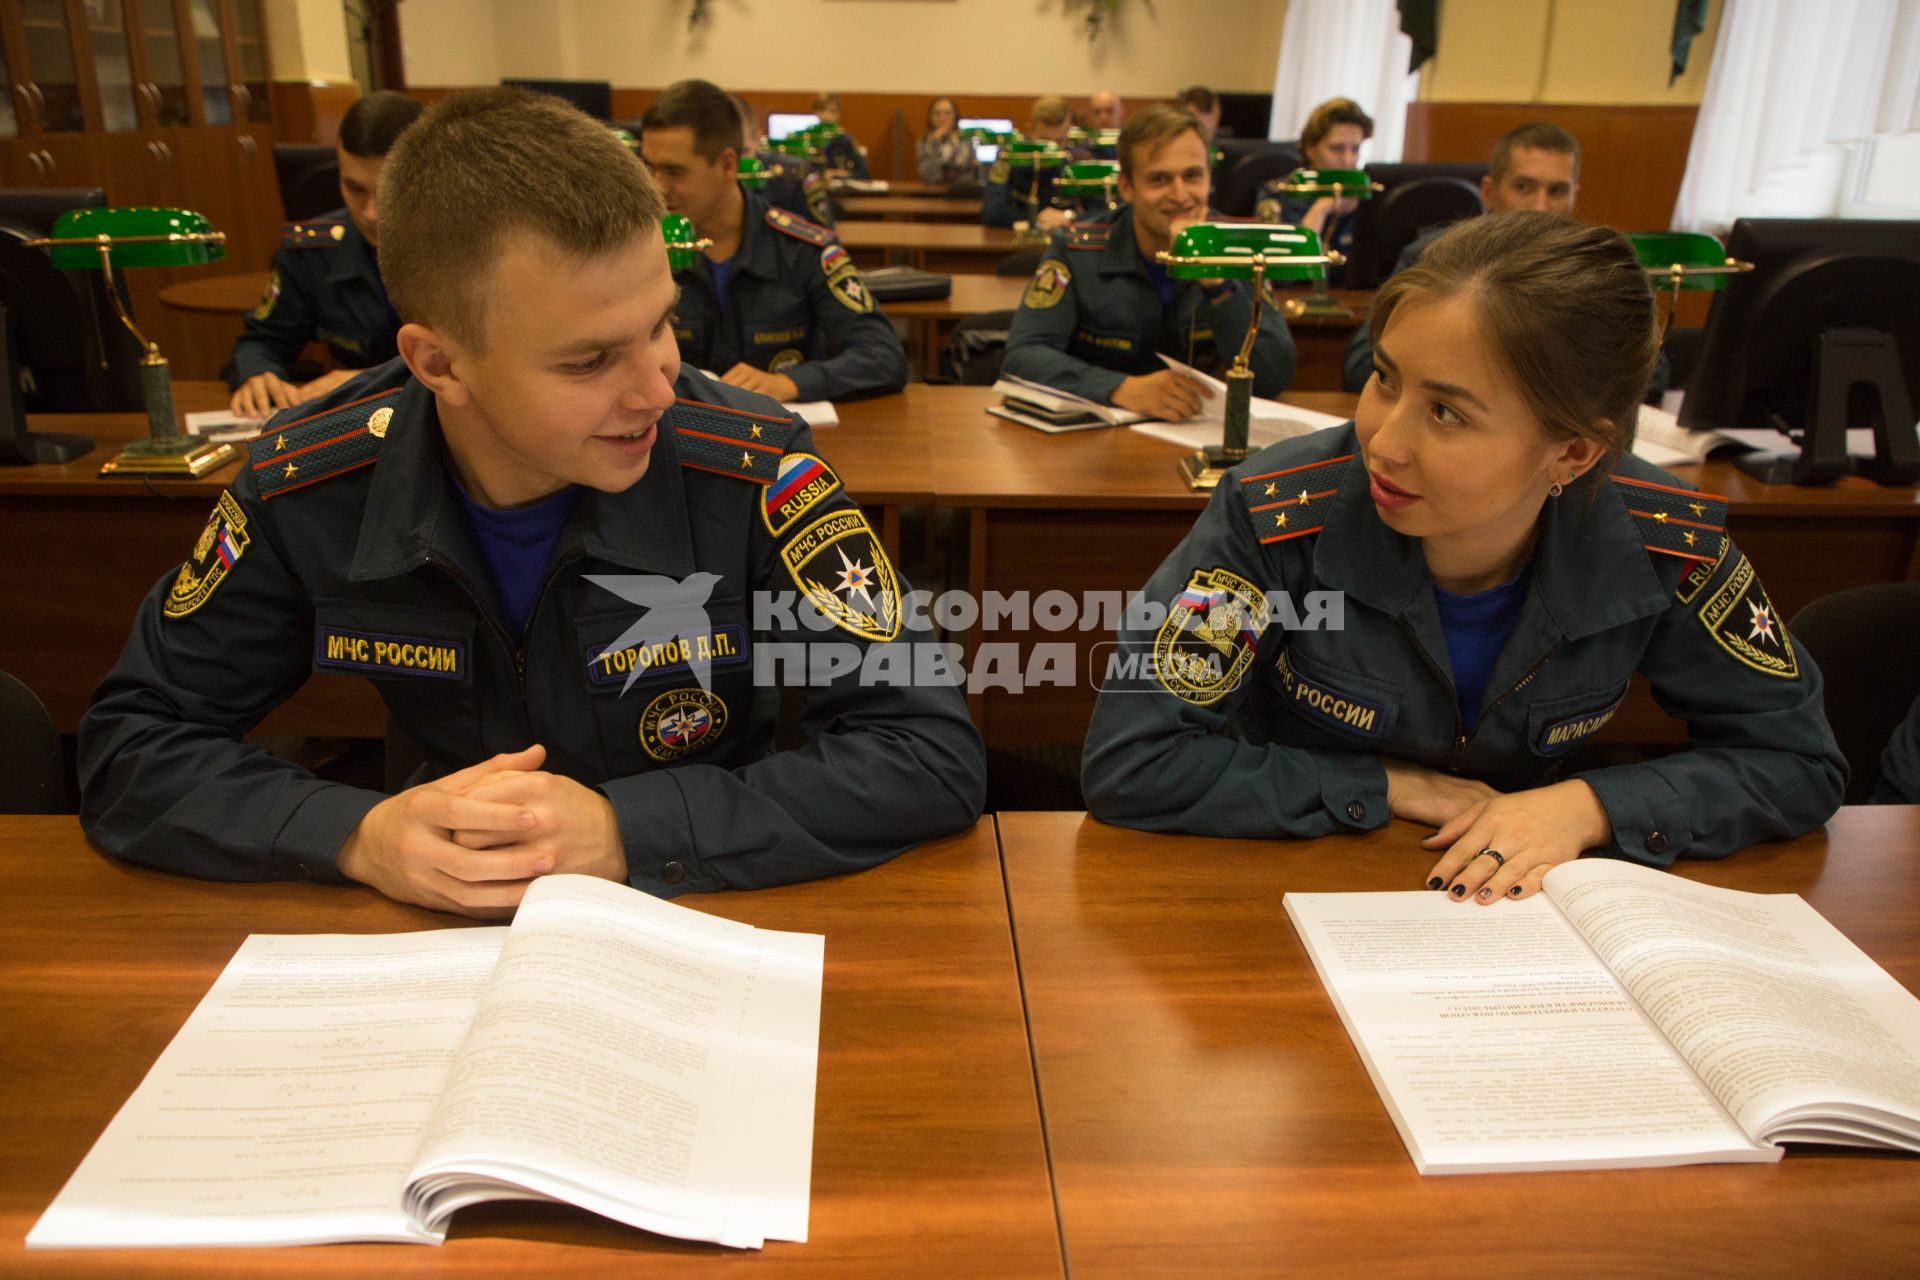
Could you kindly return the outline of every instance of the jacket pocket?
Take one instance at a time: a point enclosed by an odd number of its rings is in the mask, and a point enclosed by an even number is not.
[[[585,615],[574,622],[579,664],[610,776],[621,776],[693,756],[744,736],[752,702],[752,654],[744,602],[736,600],[695,605],[671,604],[649,610],[630,608]]]
[[[1533,754],[1544,757],[1556,757],[1564,754],[1605,727],[1625,700],[1629,685],[1624,682],[1618,685],[1534,703],[1528,709],[1528,745]]]
[[[1295,721],[1320,733],[1331,744],[1348,747],[1377,747],[1390,737],[1406,694],[1404,686],[1353,673],[1291,648],[1283,648],[1266,674],[1269,692]]]

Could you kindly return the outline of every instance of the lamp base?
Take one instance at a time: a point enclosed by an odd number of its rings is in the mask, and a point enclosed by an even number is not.
[[[1190,490],[1210,491],[1216,487],[1227,470],[1245,460],[1250,453],[1249,449],[1233,449],[1218,445],[1210,445],[1183,458],[1178,463],[1180,475]]]
[[[1316,291],[1305,296],[1288,298],[1284,304],[1285,314],[1291,319],[1347,320],[1354,318],[1354,313],[1329,295]]]
[[[239,446],[229,443],[213,443],[194,436],[176,435],[135,441],[102,466],[99,474],[103,477],[150,477],[197,478],[228,464],[240,456]]]

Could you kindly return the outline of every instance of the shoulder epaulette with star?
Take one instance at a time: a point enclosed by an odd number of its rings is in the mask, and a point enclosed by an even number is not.
[[[1082,226],[1069,227],[1066,233],[1066,248],[1071,249],[1089,250],[1106,248],[1114,225],[1110,221]]]
[[[270,429],[249,444],[248,464],[261,497],[268,500],[372,464],[385,438],[401,388],[396,388]]]
[[[786,452],[798,427],[791,416],[771,416],[680,398],[663,418],[663,424],[671,426],[682,466],[766,484],[776,479],[779,461]]]
[[[775,230],[817,247],[823,247],[837,242],[837,235],[830,229],[780,208],[769,208],[765,214],[765,222]]]
[[[336,247],[344,240],[346,233],[346,224],[340,221],[323,219],[304,222],[283,224],[283,247],[290,249],[327,249]]]
[[[1274,543],[1320,532],[1324,525],[1324,514],[1341,489],[1364,475],[1364,466],[1356,453],[1239,478],[1240,494],[1260,544]]]
[[[1648,552],[1670,555],[1692,560],[1713,560],[1725,532],[1727,500],[1720,496],[1617,475],[1613,479],[1628,510],[1638,524]]]

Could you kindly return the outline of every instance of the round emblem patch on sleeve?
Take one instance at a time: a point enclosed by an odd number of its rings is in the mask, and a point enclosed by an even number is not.
[[[679,759],[716,741],[724,731],[728,714],[726,704],[719,696],[698,688],[673,689],[656,697],[643,711],[638,728],[639,745],[653,759],[663,762]]]
[[[1266,615],[1265,595],[1247,580],[1223,568],[1195,570],[1184,590],[1175,598],[1154,640],[1154,673],[1163,687],[1183,700],[1200,705],[1212,705],[1236,687],[1253,661]]]
[[[189,559],[182,565],[163,606],[163,615],[168,618],[183,618],[203,606],[240,560],[250,544],[246,515],[230,492],[223,492],[200,535]]]
[[[1741,663],[1767,675],[1790,680],[1799,678],[1797,658],[1784,621],[1778,617],[1750,562],[1742,555],[1718,590],[1708,596],[1698,612],[1699,620],[1722,648]]]
[[[1064,296],[1071,281],[1071,274],[1065,263],[1049,258],[1040,264],[1024,292],[1022,305],[1030,309],[1048,309],[1058,304]]]
[[[276,268],[270,272],[266,288],[259,302],[251,311],[252,318],[264,321],[270,316],[280,295],[282,286],[280,274]]]
[[[893,640],[901,628],[901,608],[896,574],[862,510],[851,506],[824,515],[791,538],[780,550],[782,561],[802,594],[835,626],[850,633],[879,643]]]

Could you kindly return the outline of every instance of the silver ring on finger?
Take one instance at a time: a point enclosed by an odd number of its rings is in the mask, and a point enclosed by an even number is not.
[[[1489,848],[1482,851],[1478,856],[1489,857],[1495,861],[1497,868],[1504,866],[1505,860],[1502,854],[1496,850]]]

